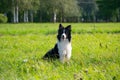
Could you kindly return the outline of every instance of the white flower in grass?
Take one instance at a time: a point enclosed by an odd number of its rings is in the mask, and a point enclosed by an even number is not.
[[[28,62],[28,59],[24,59],[23,61],[24,63]]]

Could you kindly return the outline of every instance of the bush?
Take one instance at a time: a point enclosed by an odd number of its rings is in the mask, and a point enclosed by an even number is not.
[[[0,14],[0,23],[6,23],[8,19],[4,14]]]

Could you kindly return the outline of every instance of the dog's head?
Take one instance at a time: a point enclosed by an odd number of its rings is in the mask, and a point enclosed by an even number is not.
[[[58,34],[57,37],[59,41],[65,40],[68,39],[70,43],[71,39],[71,25],[66,26],[68,27],[63,27],[62,24],[59,24]]]

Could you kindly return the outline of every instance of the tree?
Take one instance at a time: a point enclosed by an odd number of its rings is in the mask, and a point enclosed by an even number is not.
[[[60,10],[61,20],[62,23],[62,20],[66,20],[61,18],[70,17],[79,17],[80,15],[80,9],[78,5],[78,2],[75,0],[71,0],[67,1],[63,0],[64,1],[61,0],[61,5],[62,5]]]
[[[18,18],[19,14],[19,4],[21,0],[0,0],[0,12],[5,13],[12,12],[13,16],[13,19],[12,19],[14,23],[19,22],[19,16]]]
[[[96,4],[95,0],[78,0],[80,8],[81,8],[81,13],[83,18],[87,21],[95,21],[96,19],[96,13],[98,10],[97,4]]]
[[[41,0],[41,9],[44,11],[46,11],[46,13],[53,16],[53,22],[57,22],[56,21],[58,17],[60,17],[62,22],[62,18],[68,16],[78,16],[79,14],[79,9],[77,3],[77,1],[75,0]],[[59,15],[61,16],[58,16]]]
[[[40,4],[41,2],[41,6],[40,6],[43,11],[44,12],[45,12],[50,15],[53,15],[53,21],[56,22],[56,19],[58,18],[56,18],[59,11],[60,6],[59,8],[60,3],[59,5],[60,1],[61,0],[41,0]]]
[[[30,13],[31,19],[30,18],[31,22],[33,22],[33,12],[37,11],[38,9],[39,11],[40,1],[41,0],[32,0],[31,3],[32,7],[31,5]]]
[[[120,5],[120,0],[97,0],[98,5],[100,10],[99,9],[100,15],[104,20],[109,21],[117,21],[118,18],[120,18],[119,16],[120,14],[119,10],[120,12],[120,7],[119,3]]]
[[[0,0],[0,13],[5,13],[11,10],[12,5],[10,4],[12,4],[11,0]]]
[[[28,16],[28,12],[31,8],[32,6],[31,2],[32,4],[32,0],[21,0],[21,1],[20,5],[21,3],[20,8],[22,12],[23,10],[24,16],[24,22],[28,22],[29,21],[28,18],[29,20]]]
[[[0,13],[2,13],[6,16],[8,17],[8,21],[11,22],[12,22],[13,17],[12,14],[12,0],[0,0]]]
[[[19,21],[19,6],[20,0],[12,0],[12,7],[13,17],[13,21],[14,23],[18,23]]]
[[[24,22],[29,22],[29,11],[30,13],[30,17],[31,17],[30,21],[33,22],[33,11],[38,9],[39,4],[40,4],[39,0],[19,0],[19,7],[20,11],[23,11],[24,15],[23,14],[24,20],[23,18]]]

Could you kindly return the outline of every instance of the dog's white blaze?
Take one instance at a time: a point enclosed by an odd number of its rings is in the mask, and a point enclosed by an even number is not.
[[[63,33],[61,36],[64,36],[65,40],[66,38],[65,30],[64,28]]]
[[[67,40],[69,39],[66,39],[62,41],[58,41],[57,46],[58,44],[58,50],[59,48],[58,53],[59,51],[60,60],[63,64],[64,60],[69,60],[71,56],[71,49],[72,51],[71,43]]]
[[[66,34],[64,33],[63,32],[62,37],[63,35],[66,40]]]

